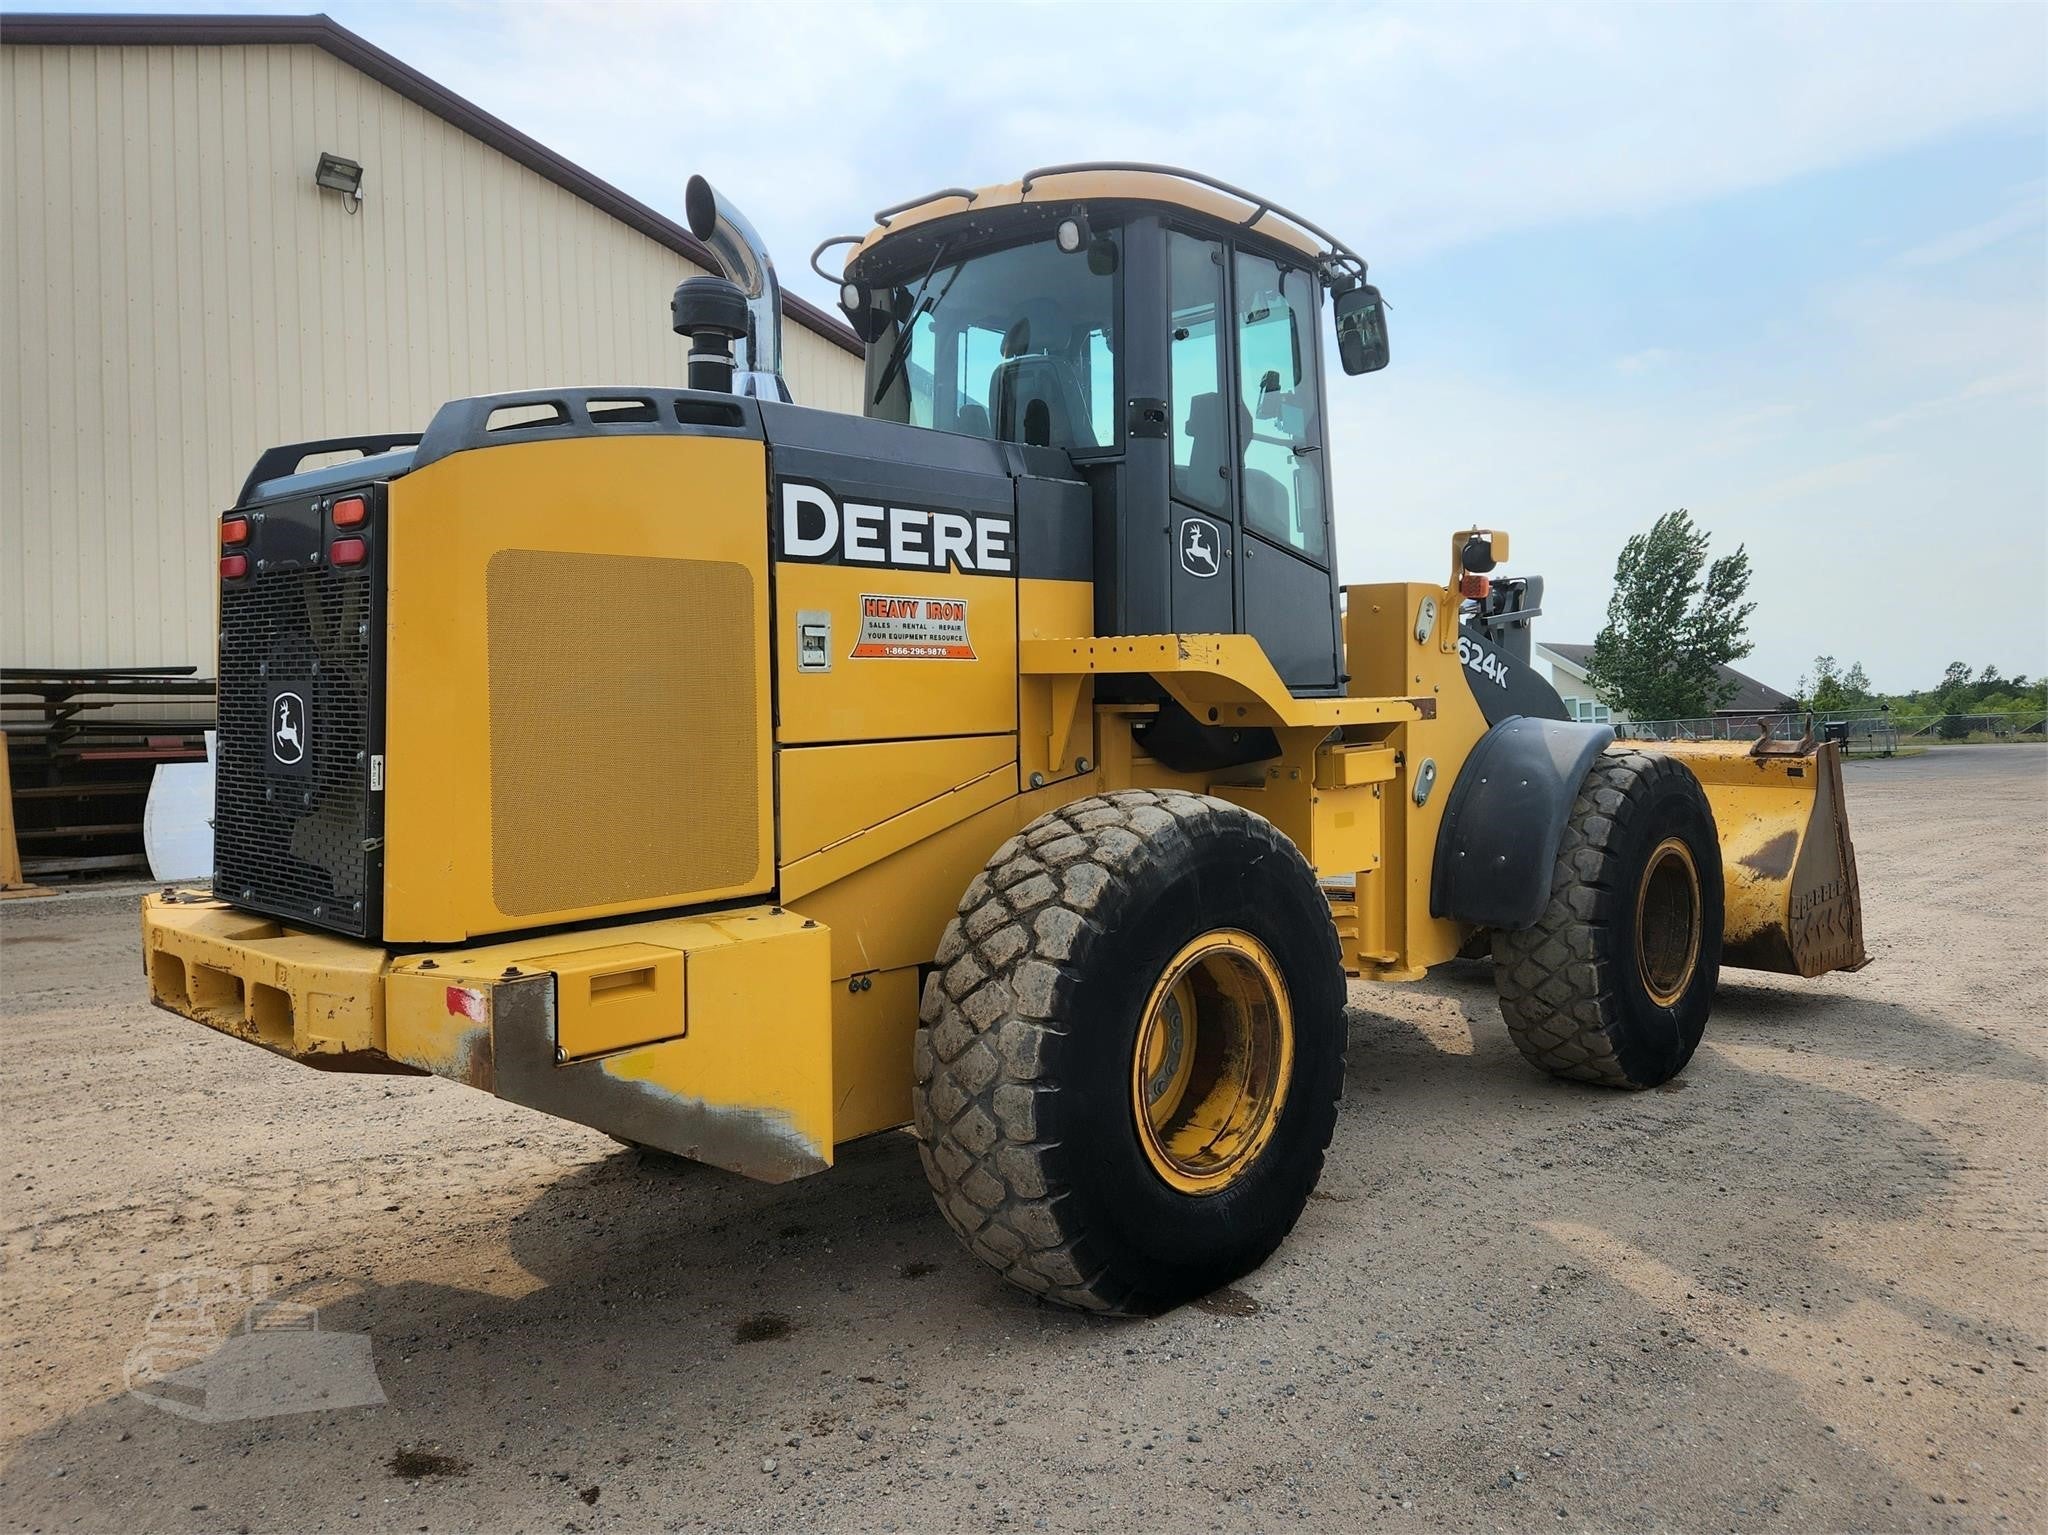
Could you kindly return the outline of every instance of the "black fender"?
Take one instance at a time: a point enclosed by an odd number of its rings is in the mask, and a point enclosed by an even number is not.
[[[1532,926],[1547,905],[1558,847],[1578,792],[1594,759],[1615,739],[1610,725],[1515,715],[1493,725],[1468,754],[1452,788],[1437,840],[1431,883],[1431,915],[1488,927],[1514,930]]]

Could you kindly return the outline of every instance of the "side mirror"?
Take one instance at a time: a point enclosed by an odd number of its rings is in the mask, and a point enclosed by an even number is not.
[[[1384,304],[1378,289],[1365,283],[1340,293],[1335,298],[1334,311],[1341,367],[1348,376],[1377,371],[1386,367],[1390,359]]]

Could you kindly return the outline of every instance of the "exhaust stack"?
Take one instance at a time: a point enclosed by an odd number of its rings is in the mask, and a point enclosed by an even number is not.
[[[773,264],[761,240],[745,217],[700,175],[694,175],[687,184],[685,202],[687,222],[691,232],[708,246],[724,274],[746,297],[749,322],[744,365],[733,374],[732,393],[789,402],[792,398],[782,376],[781,295]]]

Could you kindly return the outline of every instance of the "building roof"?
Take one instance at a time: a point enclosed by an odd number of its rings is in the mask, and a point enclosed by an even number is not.
[[[322,14],[266,15],[9,13],[0,13],[0,44],[12,46],[217,46],[308,45],[317,47],[637,231],[712,272],[720,270],[709,249],[685,227],[572,162]],[[864,351],[859,339],[835,315],[786,292],[783,301],[785,316],[856,356]]]
[[[1738,690],[1716,712],[1722,714],[1761,714],[1786,712],[1794,707],[1795,701],[1791,696],[1727,665],[1720,665],[1717,670],[1724,682],[1734,684]],[[1582,672],[1587,665],[1595,648],[1589,644],[1573,644],[1538,641],[1541,647]]]

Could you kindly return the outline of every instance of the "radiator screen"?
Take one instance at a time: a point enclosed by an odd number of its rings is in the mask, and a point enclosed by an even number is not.
[[[492,556],[487,574],[492,870],[494,903],[509,917],[533,917],[616,903],[660,900],[682,904],[703,892],[729,889],[752,878],[759,864],[760,761],[754,678],[758,637],[750,573],[737,563],[513,549]]]

